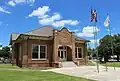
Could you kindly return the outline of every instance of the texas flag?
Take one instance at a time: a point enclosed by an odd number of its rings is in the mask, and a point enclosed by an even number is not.
[[[109,14],[104,22],[104,26],[106,27],[109,27],[110,23]]]

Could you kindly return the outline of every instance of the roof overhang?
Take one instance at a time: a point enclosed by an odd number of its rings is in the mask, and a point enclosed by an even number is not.
[[[33,39],[46,40],[52,40],[54,38],[51,36],[43,36],[31,35],[24,34],[20,34],[18,38],[15,40],[22,40]]]

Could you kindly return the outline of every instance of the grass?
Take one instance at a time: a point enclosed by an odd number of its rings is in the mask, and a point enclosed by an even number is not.
[[[107,62],[107,66],[111,67],[115,67],[113,66],[117,67],[120,67],[120,62]],[[106,63],[102,63],[103,66],[106,66]],[[114,66],[113,65],[114,63]]]
[[[85,79],[83,78],[70,76],[56,73],[51,72],[47,72],[35,71],[19,71],[5,70],[0,70],[0,81],[94,81],[92,80]]]
[[[29,69],[25,70],[27,71],[23,71],[17,70],[19,71],[15,70],[4,70],[0,69],[0,81],[93,81],[95,80],[91,80],[78,77],[70,76],[57,73],[51,72],[47,72],[37,71],[39,70],[32,71]],[[13,66],[9,64],[0,64],[0,68],[9,69],[20,69],[15,66]]]
[[[32,67],[28,68],[23,67],[25,68],[21,68],[11,64],[0,64],[0,68],[2,68],[6,69],[4,68],[9,69],[20,69],[24,70],[22,69],[27,70],[42,70],[51,69],[53,67],[43,67],[37,68],[33,67],[32,69]]]
[[[17,69],[19,67],[16,66],[12,66],[12,64],[0,64],[0,68],[6,68],[13,69]]]

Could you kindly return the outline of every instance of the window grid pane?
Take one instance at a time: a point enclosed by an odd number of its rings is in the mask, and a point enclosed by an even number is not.
[[[77,58],[77,48],[75,48],[75,58]]]
[[[32,47],[32,58],[34,59],[38,59],[38,45],[33,44]]]
[[[82,58],[82,50],[79,46],[78,49],[78,58]]]
[[[75,50],[75,58],[82,58],[82,48],[78,47],[76,47]]]
[[[38,44],[33,44],[32,47],[32,59],[41,59],[46,58],[46,46],[36,45]]]
[[[78,53],[81,53],[81,48],[78,47]]]
[[[39,48],[40,52],[40,59],[41,59],[45,58],[46,54],[46,46],[40,46],[40,50]]]
[[[45,53],[40,53],[40,59],[43,58],[45,58]]]
[[[45,53],[46,52],[45,47],[46,46],[40,46],[40,53]]]
[[[63,58],[63,51],[61,51],[61,58]]]

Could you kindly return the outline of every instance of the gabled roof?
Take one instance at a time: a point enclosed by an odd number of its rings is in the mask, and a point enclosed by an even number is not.
[[[53,30],[57,30],[53,27],[51,26],[45,26],[41,27],[37,29],[26,32],[21,35],[27,35],[40,36],[46,37],[53,36]],[[12,33],[11,36],[11,41],[13,41],[17,39],[21,34],[16,33]],[[75,36],[75,40],[79,40],[88,41],[88,40]],[[58,31],[60,31],[64,29],[67,29],[70,33],[72,31],[69,31],[70,30],[65,27],[63,27],[63,28]]]
[[[59,28],[59,31],[66,30],[69,32],[71,32],[68,28],[64,27],[63,26],[60,30]]]
[[[44,36],[53,36],[53,32],[54,28],[49,26],[45,26],[43,27],[39,27],[41,28],[37,29],[24,33],[24,34],[31,35]]]
[[[16,40],[20,34],[16,33],[12,33],[11,35],[11,39],[14,40]]]
[[[19,36],[21,34],[16,33],[12,33],[10,39],[10,44],[12,44],[12,42],[16,40]]]

